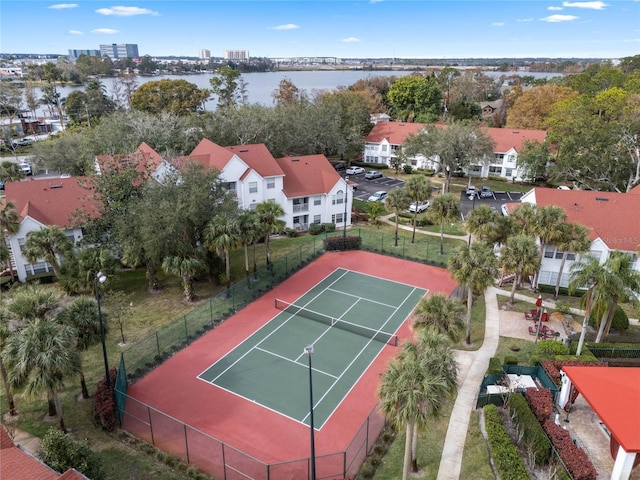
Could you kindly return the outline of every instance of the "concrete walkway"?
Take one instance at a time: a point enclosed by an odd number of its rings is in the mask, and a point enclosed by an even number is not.
[[[495,354],[499,340],[499,308],[496,296],[498,293],[504,294],[503,290],[490,286],[485,293],[486,313],[484,341],[482,347],[478,350],[473,352],[465,351],[456,351],[456,357],[459,362],[460,369],[458,394],[451,415],[443,449],[437,479],[442,480],[457,480],[460,475],[463,454],[471,413],[475,409],[477,398],[482,381],[489,364],[489,359]]]

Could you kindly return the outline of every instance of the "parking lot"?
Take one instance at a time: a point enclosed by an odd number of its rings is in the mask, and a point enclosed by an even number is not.
[[[466,218],[466,215],[477,206],[482,205],[488,205],[501,214],[501,205],[512,202],[519,202],[523,194],[522,192],[493,191],[491,197],[481,198],[475,196],[470,199],[463,190],[460,194],[460,206],[463,218]]]
[[[343,177],[353,182],[357,183],[357,188],[354,193],[354,198],[364,201],[374,192],[382,190],[388,192],[395,188],[399,188],[404,186],[404,181],[384,176],[374,179],[365,179],[365,173],[354,175],[347,175],[344,171],[340,172]]]

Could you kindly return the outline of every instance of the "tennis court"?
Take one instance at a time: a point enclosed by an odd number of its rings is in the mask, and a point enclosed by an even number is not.
[[[300,386],[308,384],[309,360],[304,351],[305,345],[314,345],[312,360],[314,400],[314,424],[319,431],[385,346],[398,344],[397,331],[427,290],[339,268],[293,302],[276,299],[275,306],[282,312],[198,376],[202,380],[299,422],[309,424],[309,392]]]

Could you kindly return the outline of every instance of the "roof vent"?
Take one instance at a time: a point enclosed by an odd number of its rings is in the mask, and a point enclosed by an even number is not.
[[[301,160],[298,158],[292,158],[291,161],[294,162],[298,162]]]
[[[52,189],[62,188],[64,186],[61,184],[49,184],[49,188]]]
[[[247,152],[250,150],[246,149],[242,149],[238,151],[242,152]]]
[[[596,197],[595,200],[598,201],[609,201],[609,199],[605,197]]]

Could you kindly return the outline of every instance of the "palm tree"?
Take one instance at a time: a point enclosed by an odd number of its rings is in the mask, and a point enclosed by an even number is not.
[[[497,272],[497,268],[498,262],[490,245],[482,241],[477,241],[469,245],[463,245],[455,249],[448,261],[448,267],[452,274],[459,284],[463,284],[467,286],[467,303],[466,322],[465,345],[471,345],[471,317],[473,297],[474,291],[482,293],[492,284]]]
[[[257,270],[255,255],[255,243],[262,235],[260,229],[259,217],[255,211],[251,210],[245,210],[238,216],[238,232],[243,246],[246,278],[250,286],[249,278],[250,274],[249,261],[249,253],[248,248],[250,244],[254,245],[253,257],[254,271]]]
[[[429,199],[431,196],[432,189],[430,180],[420,174],[415,176],[412,176],[406,181],[405,186],[406,190],[411,201],[416,202],[423,202]],[[415,235],[418,210],[416,207],[413,217],[413,224],[412,243],[415,243]]]
[[[0,177],[5,183],[19,181],[23,179],[25,175],[20,168],[18,164],[10,161],[3,161],[0,165]]]
[[[495,235],[496,225],[498,214],[488,205],[483,204],[469,212],[465,220],[465,226],[470,235],[472,235],[481,240],[487,241]]]
[[[527,203],[521,203],[514,208],[509,215],[519,226],[518,232],[531,235],[535,235],[535,227],[537,215],[536,216],[537,208],[535,204]]]
[[[285,225],[284,221],[280,219],[285,213],[281,205],[272,200],[267,200],[258,204],[255,209],[259,217],[260,223],[264,229],[265,235],[265,243],[267,267],[271,269],[271,258],[269,245],[270,235],[281,231]]]
[[[518,225],[514,219],[510,216],[498,215],[495,220],[495,229],[491,233],[486,240],[491,244],[503,245],[509,237],[516,234],[519,230]]]
[[[561,234],[562,225],[566,223],[566,214],[562,208],[552,205],[537,207],[535,223],[533,227],[535,233],[538,237],[540,241],[540,259],[542,263],[544,257],[546,246],[550,244],[554,244]],[[537,288],[539,279],[539,270],[535,274],[534,286]]]
[[[395,223],[394,246],[397,247],[398,243],[399,218],[400,212],[408,208],[410,201],[409,196],[404,188],[397,188],[392,190],[391,190],[385,200],[386,207],[395,211]]]
[[[438,332],[446,335],[455,342],[458,339],[461,325],[463,325],[463,315],[465,311],[464,307],[456,300],[448,300],[444,294],[430,294],[428,297],[421,300],[416,308],[414,315],[414,321],[413,325],[416,330],[422,330],[428,328],[432,328]]]
[[[200,257],[180,256],[176,255],[167,257],[163,260],[162,265],[163,270],[169,274],[181,277],[185,302],[190,302],[194,299],[193,281],[197,274],[203,271],[206,266],[204,261]]]
[[[390,423],[397,428],[405,426],[406,431],[402,480],[407,480],[409,473],[414,432],[418,426],[424,426],[428,421],[430,412],[437,409],[442,398],[440,393],[445,387],[444,380],[436,375],[432,375],[421,360],[420,350],[414,342],[406,342],[403,347],[398,357],[389,363],[387,371],[383,373],[378,390],[381,412]]]
[[[49,415],[58,417],[61,431],[66,431],[59,394],[63,387],[65,377],[80,373],[80,354],[74,346],[76,339],[75,331],[69,326],[61,325],[52,319],[34,319],[26,322],[24,326],[9,337],[2,355],[8,370],[11,385],[25,388],[26,394],[35,395],[46,392],[50,407]],[[53,404],[55,410],[50,409]]]
[[[23,285],[12,293],[11,298],[7,306],[8,310],[13,317],[20,321],[26,321],[34,319],[44,319],[59,306],[59,301],[51,290],[45,289],[36,283]]]
[[[92,297],[82,296],[75,299],[57,314],[56,320],[60,323],[70,327],[76,332],[76,349],[80,352],[85,351],[90,347],[101,341],[101,334],[99,314],[96,300]],[[82,396],[85,400],[90,397],[86,384],[81,362],[79,372]]]
[[[559,234],[555,242],[557,249],[563,252],[561,263],[556,281],[554,299],[558,298],[561,279],[567,257],[570,252],[576,255],[588,252],[591,244],[589,237],[589,229],[577,223],[564,223],[561,227]]]
[[[429,208],[430,215],[434,221],[434,223],[440,223],[440,254],[443,255],[444,251],[443,245],[444,241],[444,223],[450,221],[457,221],[460,215],[459,204],[459,200],[453,193],[444,193],[435,198]]]
[[[9,415],[14,416],[17,414],[15,406],[15,402],[12,389],[8,378],[8,374],[2,359],[2,353],[5,348],[6,342],[10,334],[9,319],[8,313],[4,309],[0,309],[0,374],[2,377],[4,388],[9,406]]]
[[[516,290],[520,284],[523,276],[532,274],[540,267],[540,259],[534,238],[524,233],[520,233],[507,239],[500,253],[500,264],[506,273],[514,273],[515,275],[511,292],[510,303],[514,303]]]
[[[218,215],[211,220],[205,229],[204,235],[205,243],[211,250],[215,251],[220,255],[224,255],[226,271],[226,284],[227,294],[230,295],[231,277],[230,251],[237,246],[240,240],[240,236],[239,232],[237,219],[221,215]]]
[[[43,258],[53,269],[57,278],[60,274],[60,267],[59,258],[70,252],[72,247],[71,242],[60,228],[53,226],[50,226],[28,233],[23,247],[22,252],[29,262],[34,263]]]
[[[14,272],[10,262],[11,259],[8,247],[8,236],[17,233],[20,227],[20,221],[13,202],[9,201],[4,203],[3,207],[0,210],[0,242],[2,242],[2,250],[0,254],[0,259],[7,268],[7,265],[11,273],[12,280],[14,280]]]
[[[599,343],[608,334],[617,305],[621,301],[628,301],[637,305],[638,301],[636,295],[640,294],[640,273],[632,268],[633,260],[632,256],[625,252],[613,251],[603,265],[599,263],[598,259],[590,255],[586,255],[572,265],[571,270],[571,276],[570,289],[580,288],[588,285],[593,287],[594,304],[592,308],[596,315],[596,321],[599,326],[595,342]]]

